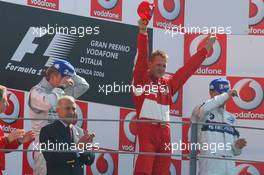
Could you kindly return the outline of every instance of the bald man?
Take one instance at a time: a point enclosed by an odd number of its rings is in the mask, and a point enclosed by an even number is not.
[[[40,134],[40,142],[44,149],[60,151],[67,150],[71,150],[72,146],[76,144],[74,140],[73,133],[72,125],[73,119],[76,115],[76,104],[74,98],[69,96],[64,96],[59,99],[57,109],[56,109],[59,119],[53,123],[46,126],[41,129]],[[44,150],[43,154],[46,161],[47,171],[47,175],[56,175],[60,174],[67,175],[83,175],[83,165],[91,165],[94,161],[94,157],[95,159],[94,153],[88,152],[83,153],[71,152],[45,152]],[[79,140],[77,144],[91,144],[93,137],[93,135],[86,132]],[[48,145],[53,145],[53,147],[48,147]]]

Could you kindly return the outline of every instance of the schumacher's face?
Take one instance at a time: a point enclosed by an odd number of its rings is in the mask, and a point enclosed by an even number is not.
[[[166,68],[167,64],[166,59],[165,59],[159,55],[157,55],[150,64],[149,66],[151,75],[155,77],[156,78],[161,78],[165,73]]]

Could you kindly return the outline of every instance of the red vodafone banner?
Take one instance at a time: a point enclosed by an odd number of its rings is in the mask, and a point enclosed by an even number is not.
[[[173,28],[177,28],[184,25],[184,14],[185,4],[185,0],[154,0],[155,9],[154,10],[154,17],[153,19],[154,23],[154,27],[161,28],[167,28],[171,29]]]
[[[31,6],[35,6],[37,7],[49,9],[54,10],[59,10],[59,0],[27,0],[27,4]]]
[[[232,88],[237,90],[239,94],[239,97],[232,100],[227,104],[227,109],[231,112],[235,114],[238,119],[249,120],[264,120],[264,101],[263,103],[264,95],[263,91],[264,83],[264,79],[262,78],[256,78],[248,77],[250,78],[242,77],[228,77],[231,83]]]
[[[122,20],[122,0],[92,0],[91,3],[91,16],[108,19],[120,21]]]
[[[201,67],[194,73],[197,75],[206,75],[211,76],[213,75],[222,76],[226,75],[226,58],[227,42],[226,35],[217,35],[217,39],[215,45],[214,45],[212,50],[207,54],[207,58],[203,63]],[[190,34],[186,34],[185,37],[185,41],[184,46],[185,44],[184,57],[184,61],[185,63],[190,60],[190,57],[194,55],[198,50],[200,50],[204,43],[203,44],[204,39],[209,35]]]

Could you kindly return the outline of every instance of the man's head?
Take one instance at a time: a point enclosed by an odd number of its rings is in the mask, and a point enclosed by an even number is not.
[[[63,78],[67,76],[72,77],[75,73],[74,67],[68,62],[64,60],[57,60],[55,61],[54,61],[53,65],[47,69],[45,75],[46,73],[46,78],[53,87],[58,87],[60,84]]]
[[[157,50],[153,52],[150,57],[149,67],[151,76],[153,76],[155,78],[161,78],[165,73],[166,65],[167,67],[168,56],[165,52],[160,50]]]
[[[73,120],[73,118],[75,118],[77,114],[76,113],[76,104],[74,98],[70,96],[65,96],[61,97],[58,101],[57,110],[58,115],[60,119],[63,119],[63,121],[69,124],[71,124]]]
[[[230,89],[230,82],[227,80],[223,78],[217,78],[219,79],[215,79],[212,81],[211,82],[209,86],[209,92],[212,99],[213,97],[229,91]]]

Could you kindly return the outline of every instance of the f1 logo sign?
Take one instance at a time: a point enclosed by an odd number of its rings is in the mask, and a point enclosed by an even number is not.
[[[72,35],[68,35],[56,34],[51,41],[46,50],[42,56],[50,57],[49,58],[46,63],[45,66],[49,66],[53,63],[55,59],[62,58],[67,58],[68,54],[71,50],[73,45],[77,42],[76,37]],[[16,62],[20,62],[25,58],[26,54],[34,54],[37,49],[39,46],[39,44],[35,44],[34,41],[36,38],[40,38],[47,34],[48,33],[43,33],[38,30],[40,28],[30,27],[12,57],[11,60]]]
[[[207,57],[203,63],[202,63],[201,67],[196,70],[195,75],[215,75],[222,76],[226,74],[226,41],[227,43],[226,35],[217,35],[217,39],[213,47],[209,53],[207,53]],[[190,34],[186,34],[185,37],[185,45],[184,43],[186,49],[184,51],[184,59],[185,65],[191,58],[191,57],[195,55],[199,50],[203,49],[205,42],[205,38],[209,35]]]
[[[260,78],[254,78],[232,77],[227,77],[230,81],[232,89],[234,89],[238,91],[239,97],[233,99],[227,103],[227,109],[231,112],[235,114],[239,119],[244,119],[263,120],[264,118],[263,114],[264,112],[264,102],[263,104],[264,96],[263,89],[264,83],[264,79]]]
[[[264,35],[264,0],[250,0],[249,18],[249,34],[256,35]]]
[[[154,27],[160,28],[164,28],[168,29],[177,28],[180,26],[183,26],[184,20],[184,8],[185,0],[154,0],[154,4],[156,8],[154,10]]]
[[[120,21],[122,20],[122,0],[92,0],[91,3],[91,16],[107,19],[115,20]]]

